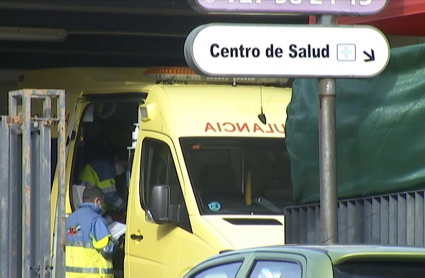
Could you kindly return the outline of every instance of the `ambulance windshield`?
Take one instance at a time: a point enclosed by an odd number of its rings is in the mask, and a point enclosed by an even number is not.
[[[181,142],[188,171],[201,214],[282,214],[285,207],[293,204],[293,198],[290,171],[290,162],[286,149],[284,138],[274,138],[218,137],[212,138],[200,137],[196,138],[182,138]]]

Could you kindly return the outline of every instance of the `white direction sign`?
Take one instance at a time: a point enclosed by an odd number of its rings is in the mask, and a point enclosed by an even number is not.
[[[378,29],[368,26],[337,26],[333,27],[311,26],[232,24],[208,24],[196,28],[187,37],[184,48],[184,52],[187,63],[192,69],[200,74],[209,76],[268,77],[371,77],[383,71],[389,62],[390,50],[387,39]]]

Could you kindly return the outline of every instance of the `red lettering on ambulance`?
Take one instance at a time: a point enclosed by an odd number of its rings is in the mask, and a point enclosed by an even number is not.
[[[225,122],[224,124],[223,122],[223,127],[224,131],[231,132],[235,132],[236,129],[235,125],[229,122]],[[226,129],[225,125],[226,126],[231,126],[231,129]]]
[[[253,132],[261,131],[263,134],[264,132],[261,128],[257,123],[256,123],[254,124],[254,128]]]
[[[282,128],[282,131],[279,130],[277,125],[275,124],[274,123],[275,130],[280,133],[285,133],[285,125],[283,124],[281,124]]]
[[[266,130],[266,133],[274,133],[274,131],[271,124],[268,124],[269,130]]]
[[[251,127],[248,123],[236,123],[228,122],[220,123],[218,122],[213,124],[207,121],[205,128],[205,132],[224,132],[228,133],[239,132],[248,132],[248,133],[252,132],[257,133],[278,133],[285,134],[285,124],[273,124],[269,123],[264,128],[255,122]]]
[[[220,123],[217,123],[217,127],[219,132],[221,132],[221,128]]]
[[[210,131],[216,132],[216,131],[212,125],[212,124],[208,122],[207,124],[206,122],[205,132]]]
[[[247,123],[245,123],[241,125],[238,123],[236,123],[236,125],[238,129],[239,132],[242,132],[245,128],[247,132],[250,132],[249,128]]]

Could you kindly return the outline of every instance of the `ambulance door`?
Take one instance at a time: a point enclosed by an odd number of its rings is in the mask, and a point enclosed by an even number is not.
[[[71,200],[68,193],[69,193],[70,188],[71,170],[74,152],[76,135],[79,128],[80,119],[82,118],[82,114],[87,104],[88,103],[83,102],[83,98],[78,98],[74,108],[72,116],[71,121],[68,127],[68,133],[66,138],[65,175],[66,190],[65,195],[65,210],[66,214],[72,213],[71,204]],[[58,207],[57,208],[57,203],[59,191],[58,174],[55,168],[55,174],[52,185],[51,196],[51,222],[52,232],[51,236],[52,256],[52,261],[55,262],[56,261],[57,247],[56,241],[61,239],[55,235],[57,235],[59,226],[57,224],[59,220],[56,216]]]
[[[65,168],[66,166],[65,175],[66,190],[65,201],[65,209],[67,214],[72,213],[71,205],[71,201],[69,195],[70,186],[71,174],[72,163],[74,155],[74,150],[76,146],[76,135],[80,125],[80,121],[83,116],[84,111],[87,104],[83,98],[78,98],[73,111],[71,121],[68,127],[68,133],[66,139],[66,145]],[[51,197],[52,203],[52,209],[51,213],[52,227],[56,225],[52,222],[55,221],[57,200],[58,192],[58,175],[55,169],[55,174],[52,185]]]
[[[176,167],[177,163],[174,146],[170,138],[160,134],[144,132],[144,139],[138,142],[132,172],[128,207],[126,240],[125,277],[145,277],[149,278],[162,277],[178,277],[180,272],[179,260],[181,245],[181,233],[190,230],[189,217],[183,199],[180,169]],[[170,189],[169,207],[170,211],[179,211],[178,224],[176,221],[159,224],[155,223],[151,214],[147,209],[152,201],[152,189],[159,185],[165,185]],[[135,162],[140,160],[140,166]]]

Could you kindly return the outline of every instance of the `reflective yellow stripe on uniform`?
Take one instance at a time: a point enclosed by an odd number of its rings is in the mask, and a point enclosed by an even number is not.
[[[112,205],[115,207],[120,207],[123,201],[121,200],[123,199],[119,199]]]
[[[100,182],[98,187],[102,190],[105,194],[110,192],[114,192],[116,191],[116,187],[112,180],[105,180],[107,181]]]
[[[101,249],[108,245],[111,237],[111,235],[107,235],[109,236],[106,236],[98,241],[97,242],[93,236],[91,236],[92,239],[93,247],[97,249]]]
[[[84,247],[87,248],[92,249],[94,248],[92,244],[93,243],[89,243],[77,241],[69,241],[71,242],[67,242],[66,246],[80,247]]]
[[[111,261],[104,259],[100,252],[92,247],[83,246],[71,246],[76,244],[69,245],[67,244],[65,253],[66,257],[66,278],[91,278],[89,277],[98,278],[110,278],[114,277],[113,272],[113,266]]]
[[[66,268],[66,272],[84,273],[97,274],[113,274],[113,269],[101,268],[92,268],[86,267],[88,268],[78,267],[69,267],[67,266]]]

